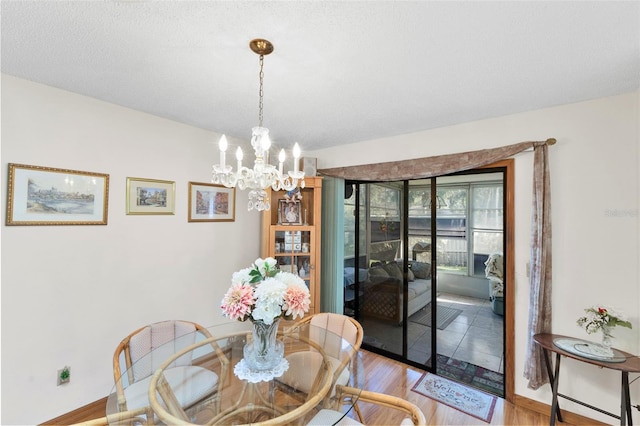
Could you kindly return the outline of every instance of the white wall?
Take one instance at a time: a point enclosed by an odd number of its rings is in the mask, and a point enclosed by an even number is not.
[[[370,141],[313,152],[306,155],[318,158],[318,169],[390,161],[490,148],[530,140],[544,140],[550,137],[557,137],[558,143],[550,148],[553,242],[553,332],[597,341],[600,336],[588,335],[575,325],[584,308],[596,303],[611,304],[624,311],[633,323],[633,330],[616,328],[614,346],[635,354],[640,353],[640,256],[639,195],[640,189],[639,92],[623,95],[475,122],[390,138]],[[520,153],[516,158],[516,226],[515,389],[517,394],[549,404],[551,395],[548,385],[536,391],[529,389],[522,375],[524,370],[529,296],[526,266],[529,255],[533,153]],[[620,374],[609,370],[602,370],[565,358],[560,379],[561,392],[581,399],[614,413],[619,413]],[[614,419],[563,400],[560,407],[611,423]],[[632,404],[640,404],[640,379],[631,388]],[[640,422],[639,413],[634,409],[634,421]]]
[[[113,385],[112,354],[121,339],[139,326],[166,319],[189,319],[207,326],[221,321],[219,303],[230,282],[232,272],[246,266],[259,255],[259,214],[246,209],[246,192],[237,192],[236,221],[231,223],[187,223],[187,190],[189,181],[209,182],[212,163],[217,162],[217,134],[16,78],[2,74],[2,179],[6,182],[8,162],[105,173],[110,175],[108,226],[5,226],[2,217],[2,417],[1,424],[37,424],[109,395]],[[126,177],[137,177],[176,181],[175,216],[126,216],[125,211]],[[70,384],[56,386],[57,369],[71,365],[72,377]],[[2,216],[6,203],[6,183],[2,183]]]

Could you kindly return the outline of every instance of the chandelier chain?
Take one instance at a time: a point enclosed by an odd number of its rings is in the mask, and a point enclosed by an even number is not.
[[[258,117],[259,121],[259,126],[262,127],[263,125],[263,94],[264,96],[263,87],[263,82],[264,74],[263,70],[264,62],[264,55],[260,55],[259,60],[260,64],[259,81],[259,113]]]

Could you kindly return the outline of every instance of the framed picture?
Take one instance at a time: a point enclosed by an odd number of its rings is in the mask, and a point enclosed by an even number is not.
[[[300,201],[279,200],[279,215],[281,224],[286,225],[302,225],[301,205]]]
[[[109,175],[107,174],[9,163],[9,169],[6,225],[107,225]]]
[[[175,182],[169,181],[127,177],[126,210],[126,215],[173,215],[175,211]]]
[[[235,220],[235,188],[227,188],[221,185],[193,182],[189,182],[189,187],[188,222],[231,222]]]

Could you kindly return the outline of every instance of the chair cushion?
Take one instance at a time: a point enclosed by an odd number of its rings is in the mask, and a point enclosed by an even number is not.
[[[290,354],[286,358],[289,363],[289,369],[277,380],[299,391],[309,394],[317,373],[321,367],[322,363],[322,355],[314,351],[303,351]],[[336,384],[347,385],[349,381],[350,372],[347,366],[341,371],[336,380]],[[342,361],[332,357],[328,357],[331,367],[333,375]],[[332,397],[336,391],[334,387],[331,392]]]
[[[342,338],[352,345],[355,345],[358,337],[358,330],[347,316],[327,313],[321,313],[313,316],[310,323],[313,326],[318,327],[310,329],[310,338],[322,347],[325,352],[330,356],[336,358],[341,358],[348,353],[343,346]],[[328,330],[332,333],[327,333],[323,330]]]
[[[431,266],[429,263],[413,261],[411,264],[411,268],[416,278],[423,279],[427,279],[431,277]]]
[[[194,324],[180,321],[169,320],[152,324],[142,329],[136,334],[132,336],[129,343],[130,347],[131,361],[133,365],[134,380],[139,380],[151,375],[170,356],[181,349],[194,343],[196,335]],[[180,358],[173,363],[172,366],[183,365],[190,365],[192,352]],[[180,339],[176,338],[182,336]]]
[[[407,280],[410,282],[415,280],[415,276],[412,270],[410,269],[408,269]]]
[[[397,262],[393,261],[383,265],[384,270],[389,274],[389,277],[393,278],[401,282],[402,282],[403,278],[403,273],[399,266]]]
[[[409,284],[408,293],[409,301],[420,295],[428,291],[430,291],[431,287],[430,281],[422,280],[414,281]]]
[[[351,418],[346,416],[342,413],[334,410],[322,409],[307,423],[307,425],[322,426],[330,425],[351,426],[363,426],[363,424]]]
[[[185,408],[190,406],[207,396],[217,391],[218,375],[213,371],[197,366],[179,366],[164,370],[164,375],[181,406]],[[128,410],[150,406],[148,395],[151,376],[127,386],[124,390]]]
[[[373,283],[379,283],[386,282],[389,278],[389,273],[381,266],[374,266],[369,269],[368,274],[368,279]]]

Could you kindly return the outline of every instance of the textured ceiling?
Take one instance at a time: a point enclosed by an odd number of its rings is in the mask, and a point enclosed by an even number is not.
[[[1,1],[1,36],[2,72],[246,140],[258,120],[258,56],[248,49],[249,40],[259,37],[272,41],[276,51],[265,58],[264,121],[276,145],[289,146],[298,141],[307,150],[406,133],[633,91],[640,87],[640,2],[459,2],[453,1],[285,2],[259,1]]]

